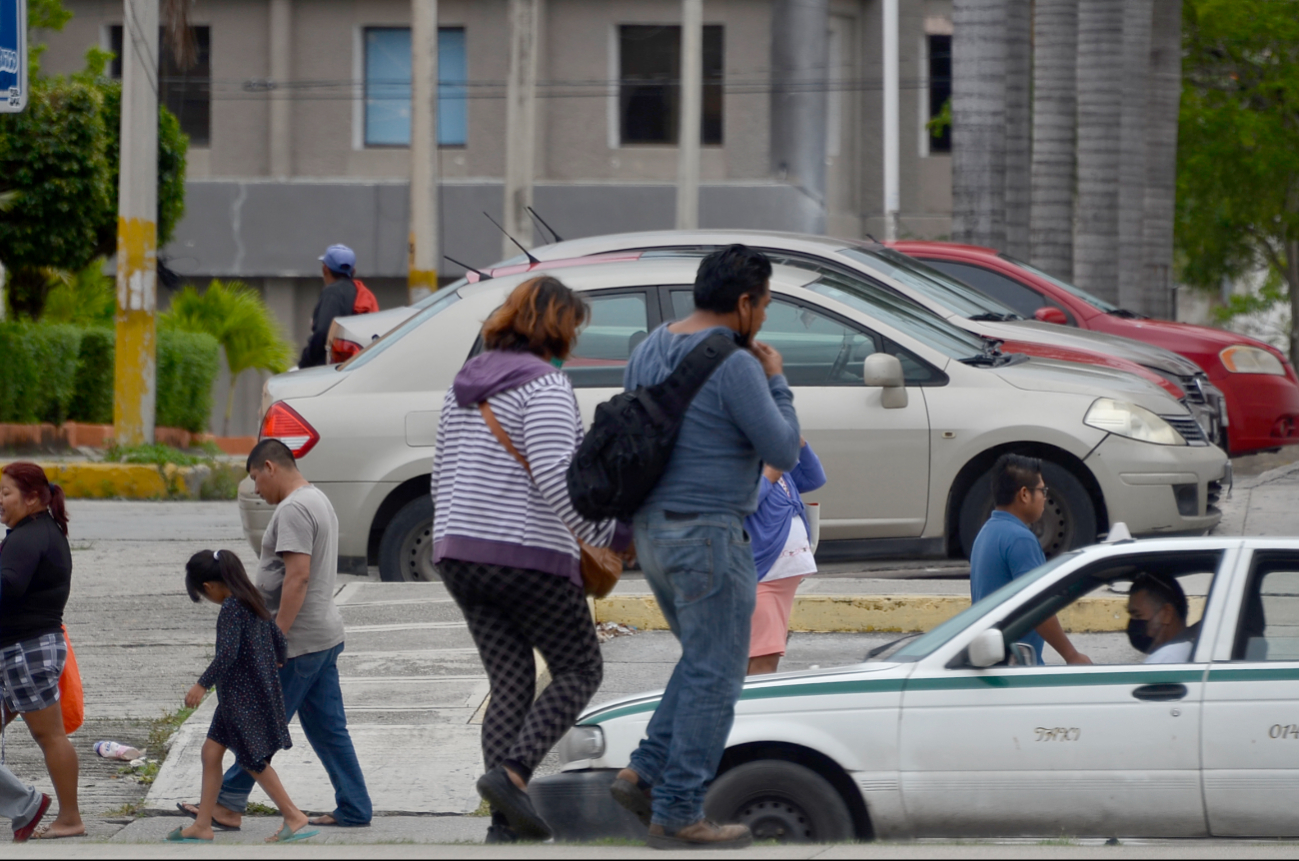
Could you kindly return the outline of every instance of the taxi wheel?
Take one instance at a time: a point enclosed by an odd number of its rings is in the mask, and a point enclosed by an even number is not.
[[[1063,552],[1095,543],[1097,535],[1096,511],[1090,496],[1080,481],[1069,470],[1049,461],[1042,461],[1043,477],[1049,493],[1042,519],[1031,527],[1038,537],[1046,557],[1050,558]],[[992,484],[993,474],[991,468],[975,481],[962,501],[959,516],[960,541],[965,557],[969,559],[975,538],[993,510]]]
[[[715,780],[705,800],[705,812],[709,819],[721,823],[739,823],[749,826],[755,840],[772,840],[782,843],[824,843],[854,840],[854,829],[851,815],[844,800],[827,780],[807,767],[783,760],[757,760],[730,769]]]
[[[433,506],[429,494],[422,494],[401,508],[389,523],[382,536],[379,551],[379,564],[381,580],[391,582],[437,582],[441,579],[432,560],[432,540]]]

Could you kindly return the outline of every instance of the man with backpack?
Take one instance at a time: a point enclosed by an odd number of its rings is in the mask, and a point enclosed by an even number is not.
[[[658,848],[742,848],[753,841],[747,825],[717,825],[704,819],[703,798],[720,762],[747,669],[749,639],[757,579],[752,549],[742,521],[756,509],[762,463],[791,471],[799,461],[800,430],[779,352],[753,339],[765,320],[772,266],[762,253],[738,244],[709,254],[701,263],[694,286],[695,311],[683,320],[660,327],[633,351],[624,378],[628,391],[664,384],[679,365],[701,362],[698,346],[717,344],[707,378],[691,400],[687,391],[680,429],[661,476],[634,515],[635,541],[640,564],[674,635],[679,639],[683,652],[640,746],[612,785],[615,798],[650,826],[648,845]]]
[[[320,258],[322,277],[325,285],[313,312],[311,334],[299,360],[299,368],[305,368],[328,364],[329,360],[327,349],[328,334],[333,320],[338,317],[377,311],[379,307],[373,295],[355,276],[356,255],[347,245],[336,244],[330,246]]]

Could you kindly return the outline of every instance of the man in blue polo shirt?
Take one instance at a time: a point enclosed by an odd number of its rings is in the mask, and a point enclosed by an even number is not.
[[[1048,489],[1043,482],[1041,460],[1014,454],[1005,454],[998,459],[993,470],[993,490],[995,509],[975,539],[970,557],[972,601],[977,602],[1008,583],[1043,564],[1045,559],[1039,540],[1029,527],[1043,516]],[[1057,617],[1052,616],[1019,641],[1031,644],[1041,664],[1043,643],[1048,643],[1070,664],[1092,664],[1091,659],[1076,650],[1066,635]]]

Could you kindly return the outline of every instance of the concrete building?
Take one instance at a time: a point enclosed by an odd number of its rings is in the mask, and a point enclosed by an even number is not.
[[[404,304],[408,235],[410,3],[403,0],[196,0],[193,9],[198,62],[183,70],[162,50],[160,96],[179,116],[190,138],[186,215],[162,255],[174,270],[195,281],[238,278],[260,289],[294,343],[303,344],[320,285],[316,258],[330,242],[345,242],[358,252],[358,272],[385,306]],[[791,88],[772,60],[791,48],[781,17],[809,3],[786,0],[705,0],[700,227],[808,230],[808,201],[823,195],[825,232],[846,237],[884,234],[883,119],[883,0],[823,0],[827,30],[823,86]],[[672,226],[675,208],[677,98],[681,5],[677,0],[542,0],[534,205],[563,238]],[[505,88],[509,47],[506,0],[441,0],[439,12],[441,251],[476,267],[500,260],[501,238],[482,213],[501,219],[505,165]],[[925,126],[950,92],[950,0],[900,0],[900,236],[939,238],[950,232],[951,184],[946,138],[934,139]],[[123,4],[118,0],[64,0],[74,16],[61,33],[38,34],[50,46],[42,62],[47,73],[75,72],[89,47],[121,48]],[[824,187],[810,189],[789,171],[789,150],[818,146],[824,139]],[[790,106],[810,90],[825,128],[790,135]],[[241,380],[234,432],[254,432],[259,381]],[[464,271],[447,261],[440,274],[452,279]]]

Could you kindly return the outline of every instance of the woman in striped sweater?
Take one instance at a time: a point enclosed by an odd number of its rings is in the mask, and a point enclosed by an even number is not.
[[[462,609],[490,680],[491,695],[481,734],[486,771],[477,788],[493,809],[487,842],[548,838],[551,830],[533,809],[525,790],[533,769],[574,722],[602,681],[602,657],[584,597],[577,540],[622,550],[630,540],[630,529],[584,520],[574,509],[567,491],[565,473],[584,432],[570,379],[559,371],[589,313],[582,299],[557,280],[544,275],[519,285],[483,327],[485,351],[464,365],[442,405],[432,476],[434,508],[434,557],[446,587]],[[553,681],[535,702],[534,646],[545,659]],[[529,467],[525,469],[493,433],[487,418],[493,416]]]

